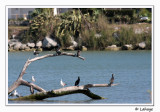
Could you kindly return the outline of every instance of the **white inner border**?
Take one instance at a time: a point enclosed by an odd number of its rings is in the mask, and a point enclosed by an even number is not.
[[[153,57],[154,51],[154,47],[153,49],[154,45],[153,46],[154,42],[154,30],[153,32],[154,25],[153,27],[154,23],[154,7],[151,5],[134,5],[136,6],[128,5],[112,5],[114,6],[110,5],[106,6],[108,5],[6,5],[5,10],[6,10],[5,15],[6,19],[5,23],[6,27],[5,26],[6,33],[5,31],[6,38],[5,36],[6,42],[6,47],[5,45],[6,49],[6,96],[5,94],[6,99],[6,103],[7,107],[9,105],[42,105],[46,106],[51,105],[62,105],[60,106],[69,105],[82,105],[80,106],[88,105],[92,105],[90,106],[94,105],[105,106],[105,105],[112,106],[118,106],[116,105],[125,106],[153,106],[154,104],[154,75],[153,77],[154,73],[154,67],[153,69],[154,62],[153,64],[154,60],[154,55]],[[151,84],[152,94],[152,102],[149,104],[141,104],[135,103],[137,104],[130,104],[132,103],[126,104],[127,103],[123,104],[124,103],[120,104],[9,104],[8,101],[8,94],[7,96],[8,92],[8,8],[152,8],[152,48],[151,52],[152,54],[151,58],[152,64],[151,72],[152,74],[151,79],[152,83],[151,81],[152,86]]]

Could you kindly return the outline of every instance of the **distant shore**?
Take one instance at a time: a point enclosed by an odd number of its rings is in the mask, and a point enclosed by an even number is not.
[[[9,40],[8,48],[8,52],[20,51],[24,52],[22,51],[33,51],[35,50],[40,51],[54,51],[56,46],[44,47],[43,43],[41,41],[35,44],[33,43],[22,44],[22,43],[15,39],[10,39],[12,40]],[[101,51],[112,51],[127,50],[152,50],[150,49],[146,49],[146,43],[144,42],[140,42],[142,43],[139,43],[135,45],[130,44],[126,44],[123,46],[119,47],[116,45],[114,45],[108,46],[103,49],[101,49]],[[88,49],[87,47],[83,46],[79,48],[73,47],[75,46],[71,46],[69,47],[63,48],[60,50],[67,51],[73,51],[77,50],[86,51],[90,51],[94,49]],[[49,46],[51,43],[48,42],[47,45]],[[96,50],[99,51],[100,51],[100,50]]]
[[[24,40],[26,41],[22,41],[26,38],[27,39],[23,34],[26,32],[29,27],[15,26],[9,26],[8,31],[8,50],[9,52],[16,51],[32,51],[36,49],[40,50],[38,51],[43,51],[43,50],[47,51],[54,50],[57,45],[58,44],[62,44],[61,49],[71,51],[77,50],[78,49],[83,51],[92,50],[109,50],[113,51],[122,50],[151,50],[152,42],[151,44],[152,39],[151,34],[151,24],[148,24],[142,23],[140,24],[119,24],[121,25],[115,24],[108,24],[105,35],[100,33],[96,33],[85,35],[82,37],[78,37],[79,40],[75,39],[75,37],[70,37],[70,41],[69,44],[57,41],[57,39],[49,35],[44,37],[43,39],[34,43],[30,41]]]

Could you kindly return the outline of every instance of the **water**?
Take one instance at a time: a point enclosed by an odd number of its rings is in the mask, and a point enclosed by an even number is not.
[[[35,84],[36,84],[43,88],[47,90],[57,89],[61,88],[60,83],[60,79],[67,83],[67,86],[73,86],[78,76],[81,78],[80,85],[84,85],[90,83],[98,84],[102,83],[109,83],[110,78],[112,73],[116,74],[115,75],[115,83],[119,83],[119,85],[107,88],[103,87],[97,88],[91,88],[90,90],[94,93],[106,98],[108,99],[100,100],[93,100],[86,96],[82,94],[75,94],[69,95],[53,98],[49,98],[42,101],[8,101],[9,104],[147,104],[151,103],[150,99],[150,95],[147,91],[152,89],[152,72],[151,51],[93,51],[81,52],[81,55],[87,59],[84,61],[78,58],[71,57],[65,56],[52,57],[37,61],[30,64],[26,71],[27,73],[22,78],[28,81],[31,81],[31,76],[34,75],[36,80]],[[33,58],[32,52],[8,52],[8,85],[10,86],[18,77],[25,62],[29,57]],[[30,95],[29,87],[21,86],[16,89],[22,95]],[[50,51],[48,52],[43,52],[39,55],[49,54],[47,53],[53,53]]]

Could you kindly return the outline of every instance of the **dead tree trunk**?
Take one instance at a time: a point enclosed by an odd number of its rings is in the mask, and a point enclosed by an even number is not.
[[[61,56],[63,55],[68,56],[77,57],[83,60],[85,60],[85,58],[80,56],[81,55],[76,55],[79,53],[76,54],[64,52],[59,53],[61,54],[54,53],[56,54],[49,54],[33,58],[34,59],[28,59],[24,65],[24,66],[17,80],[10,86],[8,90],[8,94],[9,94],[14,90],[21,85],[28,86],[26,87],[31,87],[32,85],[33,89],[34,89],[38,91],[37,93],[22,97],[20,97],[13,99],[8,99],[11,100],[42,100],[46,98],[55,97],[66,95],[70,94],[81,93],[88,96],[89,97],[93,99],[104,99],[104,98],[93,93],[89,90],[89,88],[96,87],[109,87],[117,85],[118,84],[107,85],[109,84],[89,84],[81,86],[72,86],[59,89],[55,90],[47,91],[44,89],[33,83],[27,81],[23,79],[23,75],[24,75],[27,68],[31,62],[33,62],[42,59],[50,57]]]
[[[81,93],[93,99],[105,99],[105,98],[95,94],[90,91],[89,88],[96,87],[111,87],[107,84],[86,84],[88,85],[76,86],[72,86],[59,89],[55,90],[53,90],[45,92],[39,92],[35,94],[33,94],[26,96],[13,99],[8,99],[11,100],[42,100],[47,98],[54,97],[62,96],[72,94]],[[110,86],[115,86],[119,84],[113,84]]]
[[[63,55],[68,56],[76,57],[78,56],[77,55],[72,53],[62,52],[59,56],[57,53],[53,54],[49,54],[33,58],[34,59],[28,59],[24,65],[24,66],[17,80],[10,86],[8,90],[8,94],[9,94],[18,87],[18,86],[23,85],[30,87],[32,85],[34,89],[38,90],[40,92],[45,92],[47,91],[42,88],[32,83],[28,82],[23,79],[23,75],[24,75],[26,70],[29,65],[30,63],[31,65],[31,61],[32,62],[46,58],[50,57],[61,56]],[[85,60],[85,58],[80,56],[77,57],[81,59],[84,60]]]

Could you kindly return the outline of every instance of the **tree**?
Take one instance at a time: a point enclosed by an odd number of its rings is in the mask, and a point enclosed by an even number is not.
[[[85,60],[85,58],[79,55],[78,56],[78,52],[74,54],[75,53],[60,52],[56,52],[58,53],[44,55],[42,56],[36,57],[32,59],[28,59],[24,65],[24,66],[17,80],[10,86],[8,90],[8,94],[9,94],[14,90],[21,85],[29,87],[34,89],[38,91],[37,93],[26,96],[20,97],[13,99],[8,99],[11,100],[42,100],[46,98],[55,97],[71,94],[77,93],[81,93],[84,94],[93,99],[104,99],[104,98],[93,93],[89,90],[89,88],[94,87],[109,87],[117,85],[118,84],[111,84],[111,86],[108,84],[88,84],[80,86],[73,86],[62,88],[55,90],[46,91],[46,90],[31,82],[29,82],[23,79],[23,77],[27,68],[32,62],[46,58],[51,57],[62,56],[62,55],[75,57],[79,58],[83,60]]]
[[[54,15],[53,10],[55,9],[51,8],[37,8],[32,14],[32,22],[31,22],[29,31],[31,35],[31,40],[35,42],[35,43],[39,40],[41,40],[46,36],[50,35],[53,31],[53,29],[55,25],[56,20],[55,19],[53,13]]]

